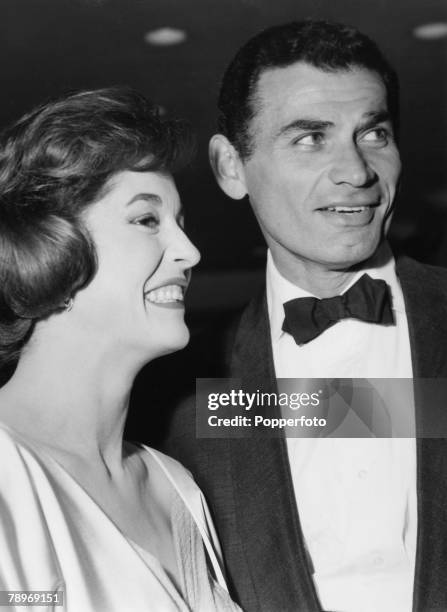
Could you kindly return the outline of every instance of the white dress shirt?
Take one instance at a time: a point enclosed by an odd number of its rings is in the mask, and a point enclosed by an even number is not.
[[[411,438],[377,438],[347,439],[287,438],[287,447],[300,521],[311,565],[315,587],[323,609],[338,612],[411,612],[412,606],[417,526],[415,440]],[[384,245],[371,266],[358,272],[346,290],[364,274],[385,280],[391,289],[395,326],[383,326],[352,319],[342,320],[305,345],[298,346],[292,336],[282,331],[285,302],[298,297],[315,297],[290,282],[279,273],[269,251],[267,263],[267,298],[276,378],[413,378],[408,327],[402,292],[395,271],[395,263],[388,246]],[[414,404],[407,407],[413,416]]]

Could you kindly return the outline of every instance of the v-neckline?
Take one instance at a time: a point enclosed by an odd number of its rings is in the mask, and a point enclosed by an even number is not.
[[[22,434],[0,421],[0,427],[21,447],[30,453],[38,460],[40,467],[46,468],[45,460],[49,460],[66,479],[72,483],[98,515],[104,518],[106,522],[126,543],[138,557],[144,565],[150,569],[179,607],[180,610],[189,608],[188,604],[160,562],[154,554],[137,544],[132,538],[128,537],[116,523],[78,480],[54,457],[46,450],[26,438]],[[182,566],[177,543],[174,542],[175,553],[180,582],[183,583]],[[166,478],[172,488],[180,503],[185,503],[170,480]],[[142,445],[143,451],[148,452],[146,447]],[[172,511],[170,518],[172,526]]]

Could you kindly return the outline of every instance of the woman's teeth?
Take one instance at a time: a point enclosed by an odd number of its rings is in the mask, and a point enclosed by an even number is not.
[[[156,303],[183,302],[184,288],[178,285],[167,285],[151,291],[145,295],[145,299],[151,302]]]

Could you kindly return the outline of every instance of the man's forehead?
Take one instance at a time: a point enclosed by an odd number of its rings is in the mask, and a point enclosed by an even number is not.
[[[273,67],[265,69],[260,74],[253,99],[256,112],[270,108],[275,111],[291,101],[297,103],[310,106],[315,103],[334,102],[348,102],[362,98],[371,98],[371,100],[386,99],[386,89],[383,81],[379,74],[364,67],[352,66],[346,69],[324,70],[301,61],[285,67]]]

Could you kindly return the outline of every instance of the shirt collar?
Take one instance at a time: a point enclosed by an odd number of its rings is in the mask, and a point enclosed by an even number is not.
[[[284,303],[295,298],[315,296],[286,279],[278,270],[273,260],[270,250],[268,250],[266,272],[266,292],[272,339],[277,340],[284,334],[282,327],[284,320]],[[346,292],[363,274],[367,273],[371,278],[385,280],[391,289],[392,303],[392,310],[396,313],[405,313],[405,308],[402,293],[395,269],[395,260],[388,243],[386,241],[378,250],[374,256],[366,262],[364,266],[356,272],[348,286],[343,290],[342,294]]]

